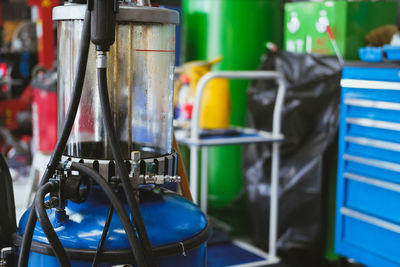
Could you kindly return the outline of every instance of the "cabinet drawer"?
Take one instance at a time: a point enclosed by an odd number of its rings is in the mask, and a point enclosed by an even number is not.
[[[396,129],[397,125],[392,127],[384,127],[388,125],[383,125],[379,123],[379,121],[364,120],[360,120],[355,118],[347,118],[346,120],[347,124],[345,125],[346,129],[347,135],[352,136],[363,137],[372,139],[376,139],[389,142],[400,142],[400,131]]]
[[[381,121],[389,123],[392,122],[399,124],[400,122],[400,110],[395,110],[383,109],[373,108],[354,106],[348,106],[347,117],[350,118],[361,118],[372,119],[377,121]],[[389,126],[390,128],[390,123]]]
[[[400,225],[400,211],[399,207],[400,199],[400,185],[379,180],[372,178],[351,173],[344,173],[344,177],[346,178],[345,186],[346,190],[345,206],[352,209],[381,218],[381,219],[393,222]]]
[[[349,79],[354,80],[352,79],[363,80],[371,80],[372,77],[375,80],[383,81],[396,82],[396,81],[400,82],[400,69],[395,65],[388,67],[386,66],[382,68],[377,66],[378,65],[374,63],[373,65],[366,67],[354,66],[350,66],[343,68],[342,75],[342,79]],[[346,86],[343,83],[342,86]]]
[[[387,142],[375,139],[362,138],[358,137],[348,136],[345,138],[346,144],[346,153],[356,156],[396,163],[400,163],[400,144],[392,142]]]
[[[344,172],[352,173],[368,177],[373,177],[385,181],[400,184],[400,164],[393,163],[384,161],[375,160],[368,158],[361,157],[348,154],[344,154],[343,159],[345,160],[344,165]]]
[[[393,266],[389,264],[391,263],[396,265],[400,264],[399,250],[400,238],[400,227],[397,225],[391,224],[384,221],[378,220],[370,216],[366,216],[356,212],[350,213],[351,210],[342,208],[341,212],[343,216],[343,242],[353,245],[353,246],[364,250],[380,258],[386,259],[389,263],[384,266]],[[378,266],[383,267],[383,265]]]
[[[361,99],[374,101],[391,102],[400,103],[400,90],[380,89],[376,89],[354,88],[349,88],[343,87],[342,90],[342,94],[343,100],[350,99]]]

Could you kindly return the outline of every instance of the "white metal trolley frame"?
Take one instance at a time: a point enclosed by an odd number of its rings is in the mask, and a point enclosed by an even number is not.
[[[257,143],[272,143],[271,174],[271,186],[270,209],[269,220],[270,218],[269,237],[269,249],[268,253],[264,253],[256,248],[240,242],[234,241],[234,243],[240,246],[245,246],[266,260],[238,265],[234,266],[259,266],[273,264],[279,262],[276,252],[278,215],[279,181],[279,167],[280,143],[283,139],[281,132],[281,114],[286,90],[283,77],[280,72],[272,71],[217,71],[208,73],[201,78],[197,85],[190,128],[190,136],[176,134],[177,142],[190,146],[190,188],[195,203],[198,203],[198,153],[201,148],[202,154],[201,169],[200,206],[203,211],[207,212],[208,177],[207,173],[208,165],[208,146],[214,146]],[[272,132],[259,131],[254,129],[244,128],[235,128],[243,134],[236,136],[208,138],[200,138],[199,119],[202,95],[205,87],[208,82],[214,78],[243,79],[274,80],[278,82],[278,89],[274,106]]]

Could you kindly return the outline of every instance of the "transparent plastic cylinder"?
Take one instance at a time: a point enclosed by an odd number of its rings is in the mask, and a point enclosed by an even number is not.
[[[175,31],[175,24],[139,24],[135,22],[124,22],[118,21],[116,28],[116,39],[108,54],[108,67],[107,72],[110,103],[114,120],[114,126],[121,142],[121,146],[125,159],[129,158],[131,151],[141,151],[141,157],[146,158],[158,156],[170,153],[172,144],[173,94]],[[103,123],[103,116],[98,92],[96,66],[96,54],[93,44],[91,44],[82,96],[76,119],[64,153],[68,156],[91,159],[113,159]],[[72,94],[72,89],[80,43],[83,20],[63,20],[58,22],[58,123],[61,130]]]

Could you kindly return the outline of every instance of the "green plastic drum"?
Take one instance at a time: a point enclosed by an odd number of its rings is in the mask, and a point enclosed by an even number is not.
[[[260,61],[260,57],[266,50],[266,42],[273,42],[281,46],[282,40],[282,33],[283,9],[281,0],[183,0],[182,17],[183,37],[183,61],[212,59],[218,56],[223,56],[223,61],[216,66],[213,70],[256,70]],[[209,206],[220,208],[230,205],[237,197],[243,186],[242,171],[242,148],[238,146],[213,147],[209,149]],[[231,81],[230,85],[232,105],[231,124],[241,126],[245,123],[247,104],[247,97],[246,92],[249,81]]]

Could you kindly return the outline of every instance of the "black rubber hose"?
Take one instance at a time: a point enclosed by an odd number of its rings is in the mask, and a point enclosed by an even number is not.
[[[46,212],[46,207],[45,209],[44,201],[46,194],[50,193],[55,186],[55,184],[48,182],[43,186],[38,189],[35,199],[35,209],[37,216],[39,222],[50,244],[55,255],[56,256],[61,267],[71,267],[70,262],[68,256],[51,223]]]
[[[120,145],[115,132],[109,100],[107,84],[107,75],[106,68],[98,68],[97,73],[99,92],[100,100],[103,113],[103,119],[109,140],[112,152],[120,179],[121,179],[124,190],[137,231],[140,240],[144,251],[146,262],[150,267],[157,266],[153,255],[151,245],[146,230],[134,192],[128,176],[128,172],[122,156]]]
[[[114,210],[112,205],[111,205],[108,211],[107,217],[106,220],[101,237],[92,263],[92,267],[96,267],[97,265],[98,260],[103,251],[103,247],[108,233],[112,218],[113,212]]]
[[[74,162],[71,165],[71,169],[76,170],[83,173],[87,175],[95,181],[102,189],[107,196],[118,215],[126,233],[129,242],[131,247],[132,252],[134,256],[137,266],[146,266],[146,264],[140,244],[135,231],[127,213],[122,204],[120,200],[111,187],[105,180],[105,178],[103,177],[93,169],[90,168],[80,163]]]
[[[54,173],[56,166],[60,160],[69,136],[76,116],[82,92],[86,69],[90,42],[90,12],[86,10],[83,26],[79,53],[74,82],[72,99],[69,106],[63,126],[62,130],[48,165],[44,173],[40,183],[40,186],[44,185]],[[37,219],[36,214],[34,211],[34,201],[28,218],[23,236],[23,240],[21,245],[20,254],[18,261],[18,267],[25,267],[28,265],[29,257],[29,253],[35,225]]]
[[[4,247],[12,245],[11,238],[12,234],[16,232],[17,227],[16,223],[15,206],[13,187],[13,182],[6,160],[0,152],[0,210],[3,218],[0,221],[0,249]]]

